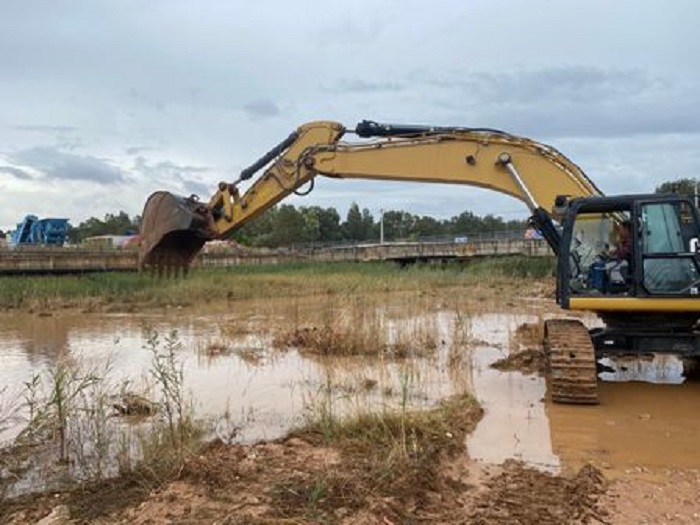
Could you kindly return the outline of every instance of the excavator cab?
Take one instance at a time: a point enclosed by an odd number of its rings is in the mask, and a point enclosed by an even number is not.
[[[643,299],[661,297],[671,299],[693,298],[700,295],[700,259],[698,255],[698,240],[700,233],[697,211],[689,200],[673,196],[644,195],[636,196],[579,198],[572,202],[565,221],[559,267],[560,303],[565,307],[575,306],[578,298],[636,298],[638,307],[644,306]]]
[[[590,329],[581,321],[572,319],[553,319],[545,322],[545,347],[547,351],[552,400],[563,403],[597,404],[597,377],[605,358],[611,363],[631,357],[654,359],[654,355],[673,354],[685,363],[700,360],[700,332],[696,329],[700,314],[700,256],[697,249],[700,230],[697,210],[690,200],[675,195],[598,196],[575,198],[568,202],[562,221],[558,246],[557,301],[564,309],[594,312],[605,325]]]
[[[700,256],[698,249],[700,226],[697,209],[690,200],[673,195],[633,195],[614,197],[586,197],[572,200],[564,219],[558,263],[557,300],[564,309],[596,312],[606,327],[590,329],[590,339],[597,360],[605,356],[626,355],[676,354],[683,359],[697,360],[700,356],[700,332],[696,329],[700,315]]]

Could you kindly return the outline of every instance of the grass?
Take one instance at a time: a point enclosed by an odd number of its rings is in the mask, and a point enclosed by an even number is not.
[[[553,257],[526,257],[515,256],[511,257],[505,257],[482,259],[475,260],[466,266],[466,270],[471,275],[477,277],[509,277],[532,278],[545,278],[554,275],[556,268],[556,259]]]
[[[432,492],[439,490],[441,462],[464,451],[464,441],[481,417],[482,411],[470,394],[460,394],[445,400],[430,410],[400,410],[362,413],[343,418],[331,413],[326,413],[310,421],[292,435],[317,445],[332,447],[340,452],[340,463],[322,474],[302,479],[293,477],[281,481],[274,491],[276,498],[273,505],[280,519],[309,519],[320,522],[334,522],[334,510],[342,507],[354,511],[365,507],[369,499],[383,498],[400,502],[408,506],[412,505],[421,506]],[[406,519],[408,515],[401,515],[399,503],[386,513],[396,519]]]
[[[295,297],[326,294],[351,294],[471,286],[490,278],[511,277],[544,277],[552,274],[553,264],[550,258],[505,257],[444,266],[418,265],[403,268],[391,263],[325,263],[239,266],[231,268],[194,270],[187,279],[156,279],[144,274],[115,272],[79,275],[51,276],[0,276],[0,309],[51,309],[61,307],[74,307],[86,309],[115,307],[126,309],[137,306],[187,305],[203,301],[222,300],[234,301],[255,298]]]
[[[416,308],[415,319],[401,320],[392,319],[386,309],[382,298],[364,296],[345,298],[334,295],[324,298],[322,313],[316,317],[311,316],[303,322],[304,326],[300,326],[302,319],[297,319],[296,325],[290,330],[278,333],[273,342],[274,346],[281,349],[296,348],[301,354],[324,357],[337,357],[360,356],[390,358],[428,357],[434,355],[437,349],[439,336],[437,326],[422,315],[433,307],[418,300],[411,305]]]

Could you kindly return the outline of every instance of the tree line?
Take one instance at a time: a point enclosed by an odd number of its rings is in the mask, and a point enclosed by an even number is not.
[[[334,207],[279,205],[271,208],[236,232],[232,237],[243,245],[277,247],[303,243],[324,243],[380,240],[380,223],[383,222],[384,239],[388,241],[401,240],[417,240],[450,236],[461,237],[488,232],[523,231],[527,226],[524,220],[507,221],[495,215],[478,216],[469,211],[443,220],[424,215],[418,215],[399,210],[389,210],[376,217],[366,208],[361,209],[357,203],[353,202],[343,220]],[[103,235],[122,235],[139,232],[140,216],[130,217],[126,212],[121,211],[116,214],[106,214],[103,220],[93,217],[70,229],[69,241],[78,243],[89,237]],[[664,182],[655,188],[656,193],[675,193],[693,198],[700,180],[685,178]]]
[[[424,215],[418,215],[399,210],[389,210],[376,218],[366,207],[362,209],[354,202],[349,208],[344,220],[334,207],[306,206],[296,207],[290,204],[282,204],[269,209],[234,233],[233,238],[243,245],[277,247],[308,243],[318,243],[378,241],[382,227],[385,240],[417,240],[449,236],[460,237],[486,232],[507,231],[522,232],[526,227],[526,221],[520,220],[507,221],[494,215],[478,216],[468,210],[449,219],[442,220]],[[79,243],[89,237],[104,235],[122,235],[138,232],[140,216],[130,217],[125,211],[114,214],[108,214],[102,219],[92,217],[70,229],[69,238],[71,242]]]
[[[103,219],[92,217],[81,223],[77,226],[72,226],[69,231],[68,236],[69,241],[73,243],[79,243],[90,237],[105,235],[129,235],[138,233],[140,222],[140,216],[137,215],[132,218],[125,211],[121,211],[116,214],[107,213]]]
[[[482,217],[466,211],[445,221],[424,215],[416,215],[402,210],[389,210],[376,217],[366,208],[362,209],[354,202],[349,208],[343,221],[337,210],[331,207],[282,205],[271,209],[254,221],[245,225],[242,229],[234,234],[234,239],[246,245],[275,247],[303,243],[349,242],[379,241],[383,222],[384,239],[388,241],[399,240],[418,240],[432,237],[465,236],[477,233],[510,230],[522,232],[526,227],[526,221],[520,220],[505,221],[500,217],[489,215]]]

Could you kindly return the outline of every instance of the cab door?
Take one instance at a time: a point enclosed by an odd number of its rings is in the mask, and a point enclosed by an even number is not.
[[[638,248],[636,252],[636,265],[639,276],[639,295],[684,296],[700,296],[700,268],[698,264],[698,223],[696,213],[691,203],[683,199],[670,199],[666,200],[641,201],[636,204],[636,215],[638,219],[636,240]]]

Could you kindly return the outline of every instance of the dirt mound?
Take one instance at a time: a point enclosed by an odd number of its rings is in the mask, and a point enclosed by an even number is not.
[[[468,476],[467,458],[462,445],[483,413],[471,397],[464,396],[445,402],[433,410],[415,413],[366,415],[337,424],[311,426],[286,439],[253,445],[235,445],[213,444],[188,460],[181,472],[179,480],[155,492],[139,506],[113,515],[102,523],[129,523],[133,525],[169,521],[174,523],[193,522],[250,523],[331,523],[352,524],[430,522],[452,523],[462,512],[461,498],[468,487],[457,477],[445,471],[459,463],[461,475]]]
[[[540,374],[544,373],[546,365],[546,357],[542,349],[528,349],[511,354],[491,364],[492,368],[504,371],[518,371],[528,375],[533,374]]]
[[[533,470],[518,462],[507,462],[485,481],[476,479],[472,473],[473,465],[465,454],[459,453],[464,433],[458,427],[451,439],[453,447],[441,447],[410,468],[398,468],[396,460],[353,451],[353,447],[332,447],[297,437],[254,445],[225,445],[217,442],[189,459],[180,474],[180,479],[155,488],[148,494],[133,499],[116,484],[111,492],[76,494],[67,498],[47,496],[28,504],[36,512],[16,511],[8,523],[31,522],[49,514],[56,505],[64,503],[70,507],[73,523],[87,523],[143,525],[155,523],[225,523],[229,524],[330,523],[349,525],[416,523],[452,524],[585,524],[597,522],[609,523],[607,516],[598,506],[598,497],[605,491],[606,483],[598,470],[587,466],[571,477],[559,477]]]
[[[542,323],[523,323],[517,327],[511,341],[511,352],[508,356],[493,363],[491,367],[504,371],[518,371],[528,375],[533,374],[544,374],[546,369],[546,356],[543,349],[542,343],[544,335]]]
[[[598,499],[606,491],[606,483],[602,474],[594,466],[585,466],[575,475],[571,477],[556,476],[530,468],[519,462],[509,461],[503,465],[503,472],[485,483],[486,490],[476,497],[468,522],[481,525],[528,523],[551,524],[582,524],[606,522],[606,513],[598,507]]]
[[[544,325],[541,321],[537,323],[522,323],[516,328],[513,339],[514,346],[518,347],[537,348],[541,347],[544,337]]]

